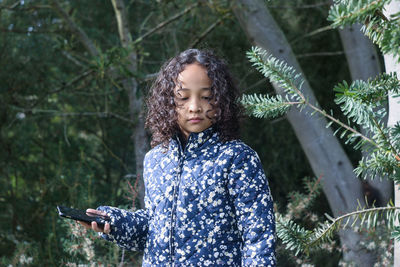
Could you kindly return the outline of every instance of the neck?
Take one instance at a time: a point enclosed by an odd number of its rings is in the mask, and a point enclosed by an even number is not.
[[[178,137],[181,143],[183,149],[185,148],[187,141],[188,138],[181,132],[179,132]]]

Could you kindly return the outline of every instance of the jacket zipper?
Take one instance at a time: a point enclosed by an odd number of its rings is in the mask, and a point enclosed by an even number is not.
[[[185,150],[182,148],[180,140],[178,139],[179,158],[178,169],[177,177],[175,181],[173,192],[173,200],[171,212],[170,231],[169,238],[170,258],[171,266],[175,266],[175,251],[174,240],[175,242],[174,233],[176,223],[175,221],[176,217],[177,201],[177,189],[179,186],[181,179],[182,172],[184,160],[185,158]]]

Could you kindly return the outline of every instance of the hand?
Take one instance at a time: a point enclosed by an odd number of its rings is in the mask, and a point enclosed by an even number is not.
[[[85,227],[87,229],[91,229],[97,232],[102,232],[108,234],[109,234],[111,229],[110,224],[106,222],[103,229],[97,225],[98,224],[94,221],[90,224],[82,221],[78,221],[78,223]],[[101,215],[106,216],[108,215],[104,212],[98,210],[92,209],[87,209],[86,212],[88,213]]]

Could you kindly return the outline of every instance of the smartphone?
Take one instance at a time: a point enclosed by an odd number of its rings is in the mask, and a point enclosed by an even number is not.
[[[90,224],[93,221],[95,221],[99,227],[99,228],[103,228],[104,226],[104,221],[109,222],[111,221],[109,217],[107,216],[96,214],[95,213],[91,214],[86,212],[87,211],[67,207],[63,206],[57,206],[57,209],[60,216],[66,218],[81,221],[86,222]]]

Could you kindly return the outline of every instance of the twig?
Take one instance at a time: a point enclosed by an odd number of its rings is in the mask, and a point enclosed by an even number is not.
[[[226,14],[211,25],[199,36],[189,45],[189,48],[192,48],[197,46],[208,34],[212,31],[227,17],[228,17],[229,13]]]
[[[125,250],[123,247],[122,251],[121,260],[119,266],[119,267],[123,267],[124,263]]]
[[[141,41],[155,32],[162,28],[181,17],[190,11],[194,8],[200,5],[201,1],[198,1],[194,4],[193,4],[186,8],[182,11],[163,22],[159,23],[157,26],[150,30],[146,33],[136,39],[134,42],[135,43],[141,42]]]
[[[296,38],[289,43],[293,44],[307,37],[309,37],[320,33],[326,31],[335,29],[330,25],[327,26],[323,27],[322,27],[311,32]]]
[[[114,9],[117,21],[119,34],[121,42],[123,46],[124,47],[128,47],[132,40],[131,33],[130,35],[128,20],[125,7],[124,2],[120,0],[112,0],[112,2]]]
[[[332,56],[343,55],[344,53],[344,51],[335,51],[331,52],[322,52],[308,53],[300,54],[295,57],[299,58],[309,57],[316,56]]]
[[[326,111],[320,109],[308,102],[304,103],[319,113],[326,117],[340,126],[360,137],[371,144],[378,148],[380,148],[374,141],[356,130],[345,124],[337,119],[326,113]]]
[[[268,5],[268,8],[275,8],[282,9],[286,8],[299,9],[308,9],[315,8],[323,6],[328,6],[332,4],[328,1],[326,2],[318,3],[314,4],[298,6],[285,5],[279,6],[278,5],[272,6]]]
[[[399,154],[399,153],[396,149],[392,144],[390,140],[387,137],[383,131],[379,124],[374,117],[371,117],[372,120],[377,128],[378,128],[379,132],[381,135],[386,141],[389,145],[392,151],[392,153],[396,159],[397,154]]]
[[[55,30],[50,31],[42,30],[36,30],[28,31],[24,29],[11,29],[0,27],[0,32],[10,33],[25,34],[55,34],[60,33],[63,31]]]
[[[118,114],[110,112],[64,112],[56,110],[31,109],[27,109],[18,107],[11,105],[8,106],[12,108],[20,111],[25,113],[29,113],[33,114],[38,113],[43,113],[48,114],[54,116],[66,117],[69,116],[95,116],[101,118],[113,117],[133,125],[136,124],[131,120]]]
[[[95,135],[101,142],[105,148],[113,158],[114,158],[118,161],[119,161],[122,166],[125,170],[126,171],[128,172],[128,168],[120,157],[117,156],[107,145],[104,141],[103,139],[96,135]]]
[[[77,82],[95,72],[93,71],[95,70],[88,70],[86,71],[72,79],[69,83],[65,84],[54,90],[49,92],[49,94],[52,94],[57,93],[70,86]]]
[[[51,6],[49,5],[33,5],[27,6],[22,8],[22,7],[17,8],[20,3],[20,1],[19,0],[15,3],[9,6],[0,6],[0,10],[5,9],[5,10],[16,11],[22,11],[38,9],[51,8]]]
[[[86,67],[86,65],[82,63],[72,55],[66,51],[64,49],[61,53],[68,59],[74,63],[75,64],[81,67]]]
[[[63,19],[66,23],[71,32],[77,36],[81,41],[88,51],[92,56],[97,57],[99,56],[99,52],[94,44],[87,35],[79,26],[74,23],[70,17],[60,5],[57,0],[51,0],[51,5],[55,10]]]
[[[74,78],[68,83],[66,84],[64,84],[57,88],[52,91],[48,92],[46,95],[40,98],[33,104],[32,103],[31,109],[35,107],[43,101],[48,95],[57,93],[74,84],[82,79],[86,78],[88,76],[94,72],[94,70],[88,70]]]

